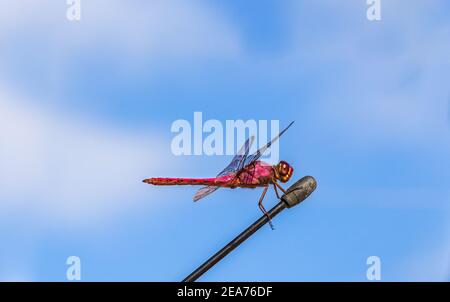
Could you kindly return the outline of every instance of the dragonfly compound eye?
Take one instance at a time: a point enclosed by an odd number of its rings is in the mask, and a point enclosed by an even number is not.
[[[277,167],[279,178],[282,182],[287,182],[290,178],[291,177],[293,172],[293,168],[286,162],[284,161],[280,161]]]

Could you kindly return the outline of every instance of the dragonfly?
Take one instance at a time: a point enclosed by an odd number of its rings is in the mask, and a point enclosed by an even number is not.
[[[264,188],[258,202],[259,208],[268,219],[270,227],[274,229],[271,219],[263,204],[263,201],[270,186],[273,186],[277,198],[281,199],[278,190],[279,188],[284,194],[286,191],[278,182],[284,183],[288,182],[292,175],[294,170],[292,166],[283,160],[279,161],[276,165],[272,165],[261,160],[259,160],[266,150],[284,134],[292,126],[293,120],[289,125],[270,141],[265,145],[252,154],[248,154],[254,141],[254,135],[247,139],[243,145],[227,167],[220,172],[215,178],[149,178],[142,181],[145,183],[160,186],[183,185],[202,185],[203,187],[198,190],[192,200],[198,201],[220,188],[252,188],[252,189],[260,187]]]

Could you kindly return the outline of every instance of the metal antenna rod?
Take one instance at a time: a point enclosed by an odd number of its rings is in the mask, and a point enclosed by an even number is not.
[[[269,221],[267,216],[264,215],[251,225],[234,239],[200,266],[181,282],[191,282],[195,281],[206,272],[247,239]],[[288,189],[286,193],[281,197],[281,201],[267,213],[270,218],[274,217],[286,208],[290,208],[300,203],[308,197],[317,187],[317,183],[315,179],[309,175],[299,180]]]

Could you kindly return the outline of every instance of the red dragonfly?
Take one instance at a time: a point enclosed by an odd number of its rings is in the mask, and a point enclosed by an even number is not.
[[[254,136],[249,138],[234,157],[229,165],[214,178],[149,178],[142,181],[153,185],[204,185],[194,195],[193,200],[197,201],[212,193],[220,188],[250,188],[263,187],[264,189],[258,203],[260,209],[269,219],[269,225],[273,228],[270,218],[262,203],[269,186],[273,185],[277,198],[280,199],[278,188],[284,193],[286,192],[277,181],[285,183],[292,177],[293,169],[286,161],[281,161],[276,165],[271,165],[265,162],[258,160],[263,154],[294,122],[291,122],[288,126],[269,142],[251,155],[248,154],[254,140]]]

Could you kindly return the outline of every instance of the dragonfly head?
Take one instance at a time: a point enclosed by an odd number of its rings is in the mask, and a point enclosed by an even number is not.
[[[275,175],[277,179],[284,183],[288,181],[291,177],[293,173],[293,168],[288,163],[284,161],[281,161],[276,165],[275,170]]]

